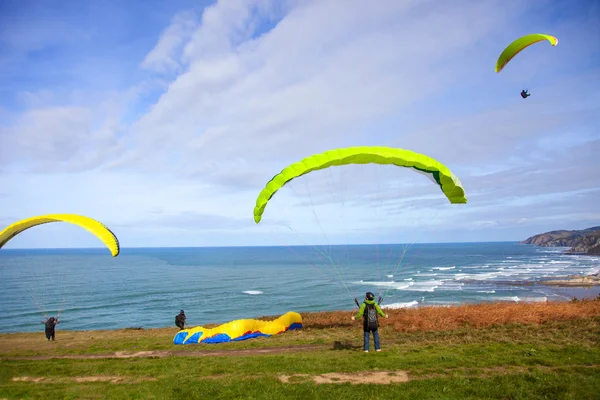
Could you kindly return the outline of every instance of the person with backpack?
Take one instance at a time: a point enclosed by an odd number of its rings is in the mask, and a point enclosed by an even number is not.
[[[46,325],[45,326],[45,331],[46,337],[48,341],[52,340],[53,342],[55,339],[55,326],[61,322],[57,318],[51,317],[41,322]]]
[[[384,313],[375,301],[375,297],[373,293],[367,292],[364,302],[360,306],[358,315],[350,317],[353,321],[358,318],[363,317],[364,343],[363,348],[365,352],[369,352],[370,342],[370,331],[373,335],[374,345],[377,352],[381,351],[379,334],[378,331],[378,315],[388,319],[388,315]]]
[[[186,320],[186,316],[185,315],[184,310],[180,310],[180,312],[175,318],[175,324],[181,329],[179,330],[183,330],[185,325]]]

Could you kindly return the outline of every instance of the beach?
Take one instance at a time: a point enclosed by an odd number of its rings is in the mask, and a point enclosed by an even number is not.
[[[542,284],[549,285],[565,287],[587,287],[600,285],[600,277],[596,274],[586,276],[570,276],[563,278],[557,278],[545,280],[542,281]]]

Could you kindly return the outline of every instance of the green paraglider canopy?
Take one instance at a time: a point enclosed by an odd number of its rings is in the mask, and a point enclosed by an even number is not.
[[[460,181],[447,167],[431,157],[405,149],[379,146],[362,146],[356,147],[333,149],[320,154],[312,155],[288,166],[270,180],[258,196],[254,210],[254,219],[256,223],[260,222],[267,203],[278,190],[293,179],[311,172],[334,166],[339,166],[351,164],[392,164],[397,166],[410,168],[426,175],[436,183],[451,203],[458,204],[467,202],[464,190]]]
[[[506,47],[499,57],[496,64],[495,71],[497,73],[501,71],[508,63],[513,58],[520,52],[531,45],[545,40],[549,41],[553,47],[558,44],[558,39],[553,36],[545,34],[530,34],[519,38],[514,41]]]

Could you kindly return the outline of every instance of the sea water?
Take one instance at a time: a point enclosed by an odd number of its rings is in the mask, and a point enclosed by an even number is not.
[[[548,248],[503,242],[499,243],[459,243],[441,244],[266,247],[162,248],[124,248],[118,257],[112,258],[105,249],[76,249],[0,250],[0,332],[42,331],[43,316],[60,315],[60,329],[81,330],[174,326],[174,316],[184,309],[189,326],[226,322],[237,319],[279,315],[289,311],[303,312],[357,309],[353,298],[362,301],[367,290],[382,297],[382,306],[392,311],[397,308],[502,301],[516,302],[567,301],[573,298],[594,298],[600,293],[600,287],[584,288],[563,288],[541,284],[542,279],[559,276],[595,274],[600,270],[600,257],[564,254],[564,248]]]

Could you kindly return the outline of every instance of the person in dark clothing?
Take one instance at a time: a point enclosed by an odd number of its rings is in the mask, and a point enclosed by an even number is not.
[[[183,330],[185,325],[186,320],[186,316],[185,315],[184,310],[181,310],[179,314],[175,317],[175,324],[181,329],[179,330]]]
[[[526,98],[530,96],[530,95],[527,90],[522,90],[521,95],[521,97],[525,99]]]
[[[55,326],[61,322],[57,318],[51,317],[41,322],[45,324],[45,331],[46,337],[48,341],[52,340],[53,342],[55,339]]]
[[[374,341],[375,351],[381,351],[379,334],[378,331],[378,315],[388,318],[388,315],[383,313],[383,312],[379,306],[375,301],[375,297],[373,293],[367,292],[364,302],[360,306],[359,313],[355,316],[351,316],[353,321],[358,318],[363,317],[364,343],[363,348],[365,352],[369,352],[370,332],[372,332]]]

